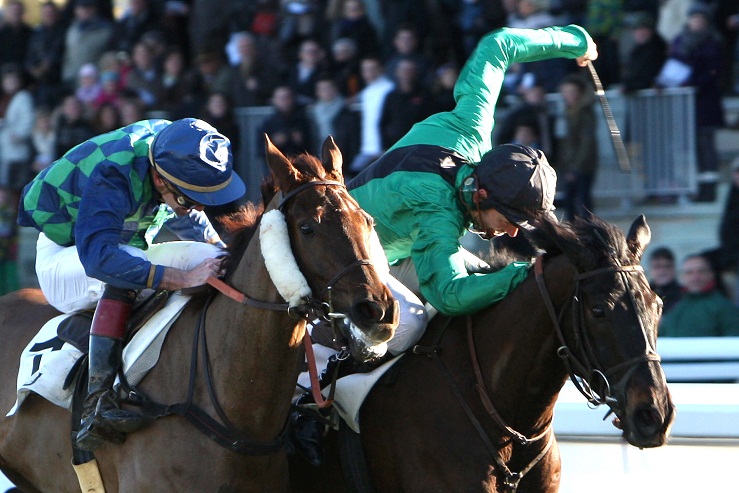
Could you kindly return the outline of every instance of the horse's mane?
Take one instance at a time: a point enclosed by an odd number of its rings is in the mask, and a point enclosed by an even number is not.
[[[579,267],[591,269],[602,264],[605,259],[617,260],[624,265],[634,263],[623,232],[616,226],[594,215],[590,215],[565,222],[559,223],[547,217],[538,217],[533,223],[538,227],[532,231],[521,230],[517,237],[511,238],[506,235],[491,240],[491,250],[486,261],[496,270],[503,267],[513,261],[529,261],[538,255],[543,254],[548,257],[564,254],[574,261],[576,259]]]
[[[227,246],[227,255],[224,262],[225,276],[228,279],[238,263],[230,260],[242,258],[247,247],[257,230],[258,224],[268,205],[280,190],[276,182],[274,174],[271,172],[264,177],[260,186],[262,202],[258,203],[249,202],[241,206],[234,212],[218,218],[226,232],[225,239]],[[307,153],[304,153],[289,157],[294,167],[300,171],[307,181],[325,179],[326,171],[318,158]]]
[[[546,257],[565,254],[572,260],[577,259],[576,266],[586,269],[592,269],[603,264],[604,260],[609,259],[624,264],[633,264],[633,255],[630,251],[624,233],[616,226],[592,214],[585,217],[578,217],[570,221],[558,223],[546,217],[539,218],[536,222],[537,229],[526,233],[527,238],[538,248],[545,252]]]

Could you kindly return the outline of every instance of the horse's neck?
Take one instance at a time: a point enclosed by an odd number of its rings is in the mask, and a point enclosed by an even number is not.
[[[557,396],[566,379],[565,369],[556,353],[559,343],[553,323],[532,273],[513,293],[483,316],[477,317],[475,332],[476,350],[485,384],[498,410],[511,427],[525,434],[535,433],[551,421]],[[572,267],[563,256],[549,261],[553,264],[546,269],[545,278],[548,291],[557,310],[562,306],[571,291]]]
[[[206,330],[214,383],[217,396],[229,396],[222,403],[227,415],[237,426],[241,424],[249,428],[260,423],[262,419],[277,419],[281,427],[285,422],[277,411],[280,402],[284,403],[286,417],[290,400],[295,388],[301,353],[300,346],[306,323],[290,318],[286,311],[271,310],[239,304],[225,296],[217,296],[208,311]],[[269,303],[285,303],[270,279],[261,254],[258,235],[254,237],[230,279],[230,284],[250,298]],[[258,428],[250,433],[261,433]]]

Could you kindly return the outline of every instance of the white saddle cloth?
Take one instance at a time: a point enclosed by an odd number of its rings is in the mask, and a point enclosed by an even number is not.
[[[383,364],[371,372],[351,374],[337,380],[333,406],[335,407],[341,417],[356,433],[360,433],[359,418],[359,413],[364,400],[382,375],[394,365],[404,355],[401,354]],[[313,347],[315,355],[317,368],[319,375],[325,368],[329,357],[337,352],[320,344],[314,344]],[[295,399],[304,392],[302,388],[310,388],[310,380],[308,372],[304,372],[299,375],[298,383],[301,387],[296,387]],[[328,397],[332,386],[327,386],[322,392],[323,397]]]
[[[82,354],[78,349],[60,339],[57,334],[58,325],[72,314],[58,315],[46,323],[21,353],[19,372],[17,382],[17,400],[6,416],[15,414],[26,397],[32,392],[42,396],[51,402],[67,409],[71,409],[73,388],[63,389],[63,384],[72,367]],[[189,300],[190,296],[172,292],[164,308],[154,314],[151,318],[134,336],[123,352],[123,369],[129,383],[136,385],[157,362],[166,334]]]

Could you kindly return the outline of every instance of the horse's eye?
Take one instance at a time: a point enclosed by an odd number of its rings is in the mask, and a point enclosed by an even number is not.
[[[304,222],[299,224],[299,229],[302,235],[306,236],[310,236],[314,234],[315,232],[311,224],[307,222]]]
[[[600,318],[604,317],[605,313],[605,311],[602,306],[596,306],[592,308],[593,317],[594,316]]]

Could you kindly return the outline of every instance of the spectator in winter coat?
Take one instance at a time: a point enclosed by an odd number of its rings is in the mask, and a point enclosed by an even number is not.
[[[661,319],[659,335],[665,337],[700,337],[739,336],[739,308],[730,301],[717,287],[717,280],[715,271],[710,261],[706,256],[699,254],[687,257],[683,262],[681,277],[681,282],[685,291],[681,300],[666,314]]]
[[[667,53],[667,44],[660,34],[656,31],[654,18],[646,12],[642,12],[632,18],[631,32],[634,43],[629,55],[627,63],[624,65],[622,74],[623,92],[628,93],[653,87],[657,76],[666,59]]]

